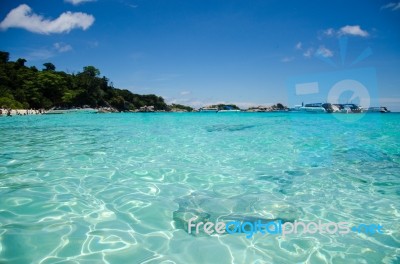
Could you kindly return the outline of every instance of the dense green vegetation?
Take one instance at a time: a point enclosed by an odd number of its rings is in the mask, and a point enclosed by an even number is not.
[[[192,107],[179,104],[173,104],[169,106],[171,110],[176,110],[174,111],[181,110],[185,111],[190,112],[194,110]]]
[[[214,108],[218,108],[218,110],[239,110],[241,109],[237,106],[233,104],[225,105],[227,104],[220,104],[216,105],[211,105],[210,107]]]
[[[169,106],[165,102],[163,98],[152,94],[148,95],[143,95],[135,94],[127,90],[118,89],[113,87],[105,76],[101,77],[98,69],[93,66],[87,66],[83,68],[83,71],[76,74],[69,74],[62,71],[56,71],[56,67],[51,63],[43,63],[43,70],[38,70],[35,66],[29,67],[25,66],[26,60],[21,58],[15,61],[9,61],[9,53],[0,51],[0,107],[17,109],[42,108],[48,109],[52,107],[62,107],[66,108],[87,106],[94,107],[113,107],[121,111],[138,109],[143,106],[154,106],[155,110],[169,110]]]

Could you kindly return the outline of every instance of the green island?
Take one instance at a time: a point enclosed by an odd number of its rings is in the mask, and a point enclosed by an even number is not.
[[[100,76],[100,70],[93,66],[84,66],[82,72],[69,74],[63,71],[57,71],[55,65],[49,62],[43,64],[44,68],[40,70],[33,66],[28,68],[25,64],[27,59],[20,58],[15,61],[10,61],[8,52],[0,51],[0,107],[14,109],[49,109],[54,107],[67,109],[76,107],[107,108],[113,109],[117,111],[133,111],[141,109],[146,109],[150,105],[152,110],[159,111],[193,111],[191,107],[178,104],[168,105],[162,97],[152,94],[141,95],[133,93],[128,90],[115,88],[106,76]]]

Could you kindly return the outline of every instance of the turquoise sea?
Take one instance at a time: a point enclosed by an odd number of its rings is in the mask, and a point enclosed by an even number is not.
[[[400,263],[400,113],[357,115],[266,113],[181,113],[122,114],[71,114],[48,116],[0,117],[0,263],[347,263]],[[346,222],[353,224],[379,224],[383,226],[383,234],[368,234],[352,232],[348,234],[294,234],[285,236],[255,234],[250,240],[243,234],[229,235],[188,234],[186,221],[194,215],[213,222],[226,215],[246,219],[285,219],[301,221]]]

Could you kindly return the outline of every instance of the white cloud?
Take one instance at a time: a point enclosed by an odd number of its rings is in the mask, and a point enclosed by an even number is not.
[[[323,33],[328,36],[333,36],[335,34],[335,30],[333,28],[329,28],[325,30],[324,29]]]
[[[53,57],[57,56],[58,54],[67,52],[73,49],[71,45],[61,42],[56,42],[58,43],[54,43],[51,47],[48,46],[35,49],[27,49],[25,54],[21,55],[21,57],[23,57],[30,61],[42,60],[46,60]]]
[[[312,47],[309,48],[303,52],[303,56],[307,58],[309,58],[313,56],[313,55],[326,58],[331,57],[333,56],[333,52],[329,49],[322,45],[317,49],[316,50]]]
[[[191,94],[191,92],[189,91],[183,91],[179,93],[181,94],[179,95],[184,95],[182,96],[187,95]]]
[[[389,3],[381,7],[381,9],[391,9],[393,11],[400,10],[400,2],[394,3],[396,2],[393,2]]]
[[[65,2],[68,2],[74,5],[76,5],[86,2],[92,2],[96,0],[65,0]]]
[[[64,43],[55,43],[53,46],[57,51],[61,53],[66,52],[72,50],[72,46]]]
[[[42,49],[38,49],[29,51],[28,54],[24,55],[25,58],[30,61],[42,60],[46,60],[55,56],[55,54],[54,50],[43,48]]]
[[[347,35],[358,36],[365,37],[369,36],[369,33],[367,31],[360,29],[362,28],[358,25],[350,26],[351,25],[347,25],[343,27],[338,31],[339,36],[340,35]]]
[[[281,62],[286,62],[284,63],[289,62],[294,60],[294,57],[283,57],[285,58],[281,59]]]
[[[95,48],[99,46],[99,42],[97,41],[88,41],[87,44],[90,48]]]
[[[308,48],[303,54],[303,56],[308,58],[312,56],[313,50],[312,48]]]
[[[41,34],[62,33],[66,32],[67,33],[76,28],[80,28],[84,30],[88,29],[94,22],[94,16],[79,12],[73,13],[68,11],[63,13],[57,18],[53,20],[49,20],[44,18],[43,17],[32,12],[32,10],[27,4],[23,4],[10,11],[5,18],[0,24],[0,30],[6,30],[9,28],[22,28],[32,32]]]
[[[318,50],[315,53],[316,56],[321,56],[327,58],[327,57],[331,57],[333,56],[333,52],[327,48],[323,46],[320,46]]]
[[[342,27],[338,30],[336,30],[332,28],[328,28],[328,29],[322,31],[322,34],[325,36],[331,37],[336,35],[337,36],[341,36],[345,35],[356,36],[365,37],[369,36],[369,34],[366,30],[360,29],[362,28],[358,25],[350,26],[351,25],[347,25]]]
[[[298,42],[295,46],[295,49],[300,50],[302,49],[302,42]]]

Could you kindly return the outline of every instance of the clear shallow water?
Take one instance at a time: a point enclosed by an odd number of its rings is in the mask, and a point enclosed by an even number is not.
[[[0,118],[0,263],[272,263],[400,263],[400,257],[400,132],[400,114],[371,114],[357,121],[350,115],[341,115],[338,120],[334,115],[266,113],[203,114],[86,114]],[[354,224],[365,223],[378,223],[383,225],[385,234],[369,235],[352,233],[344,236],[325,234],[277,236],[257,234],[249,240],[243,235],[199,236],[189,235],[184,229],[185,221],[191,215],[205,214],[210,220],[229,213],[267,218],[285,218],[306,221],[346,221]]]

